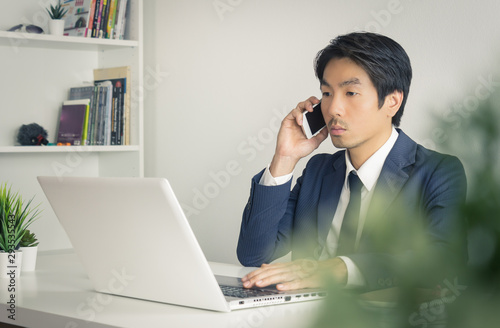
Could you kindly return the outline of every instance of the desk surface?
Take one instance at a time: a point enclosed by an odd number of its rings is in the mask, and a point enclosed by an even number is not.
[[[27,327],[47,328],[112,327],[221,327],[261,328],[270,327],[285,327],[289,328],[310,326],[321,301],[288,304],[234,311],[230,313],[221,313],[129,298],[98,293],[94,291],[76,255],[70,250],[65,251],[41,252],[38,257],[36,272],[23,272],[16,284],[16,296],[15,321],[8,318],[9,312],[6,304],[9,293],[6,279],[0,279],[0,322]],[[234,265],[218,263],[210,263],[214,274],[242,276],[250,269]]]

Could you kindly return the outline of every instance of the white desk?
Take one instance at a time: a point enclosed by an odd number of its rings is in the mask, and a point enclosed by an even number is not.
[[[36,272],[23,272],[17,284],[15,321],[8,318],[6,299],[8,293],[5,279],[0,279],[0,328],[5,323],[26,327],[47,328],[116,327],[163,327],[207,327],[253,328],[278,327],[310,327],[322,301],[316,301],[240,310],[229,313],[221,313],[129,298],[98,293],[94,291],[76,255],[71,251],[57,251],[53,252],[40,252]],[[210,263],[215,274],[243,276],[250,269],[228,264]]]

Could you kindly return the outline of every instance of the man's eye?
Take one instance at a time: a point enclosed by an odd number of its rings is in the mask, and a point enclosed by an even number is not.
[[[354,96],[358,94],[359,93],[353,92],[347,92],[346,95],[350,96]]]
[[[323,97],[327,97],[331,95],[331,93],[329,92],[323,92],[322,95]]]

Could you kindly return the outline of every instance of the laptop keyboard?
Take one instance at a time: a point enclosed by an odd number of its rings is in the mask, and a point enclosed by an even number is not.
[[[264,296],[277,294],[281,293],[279,291],[254,289],[247,289],[242,287],[238,287],[230,286],[220,285],[220,287],[222,291],[225,296],[240,298],[248,298]]]

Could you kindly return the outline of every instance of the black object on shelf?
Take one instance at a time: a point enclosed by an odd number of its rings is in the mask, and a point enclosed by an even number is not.
[[[18,144],[31,146],[36,145],[47,145],[48,141],[47,139],[48,135],[47,131],[37,123],[30,123],[32,124],[22,125],[20,128],[17,137]]]

